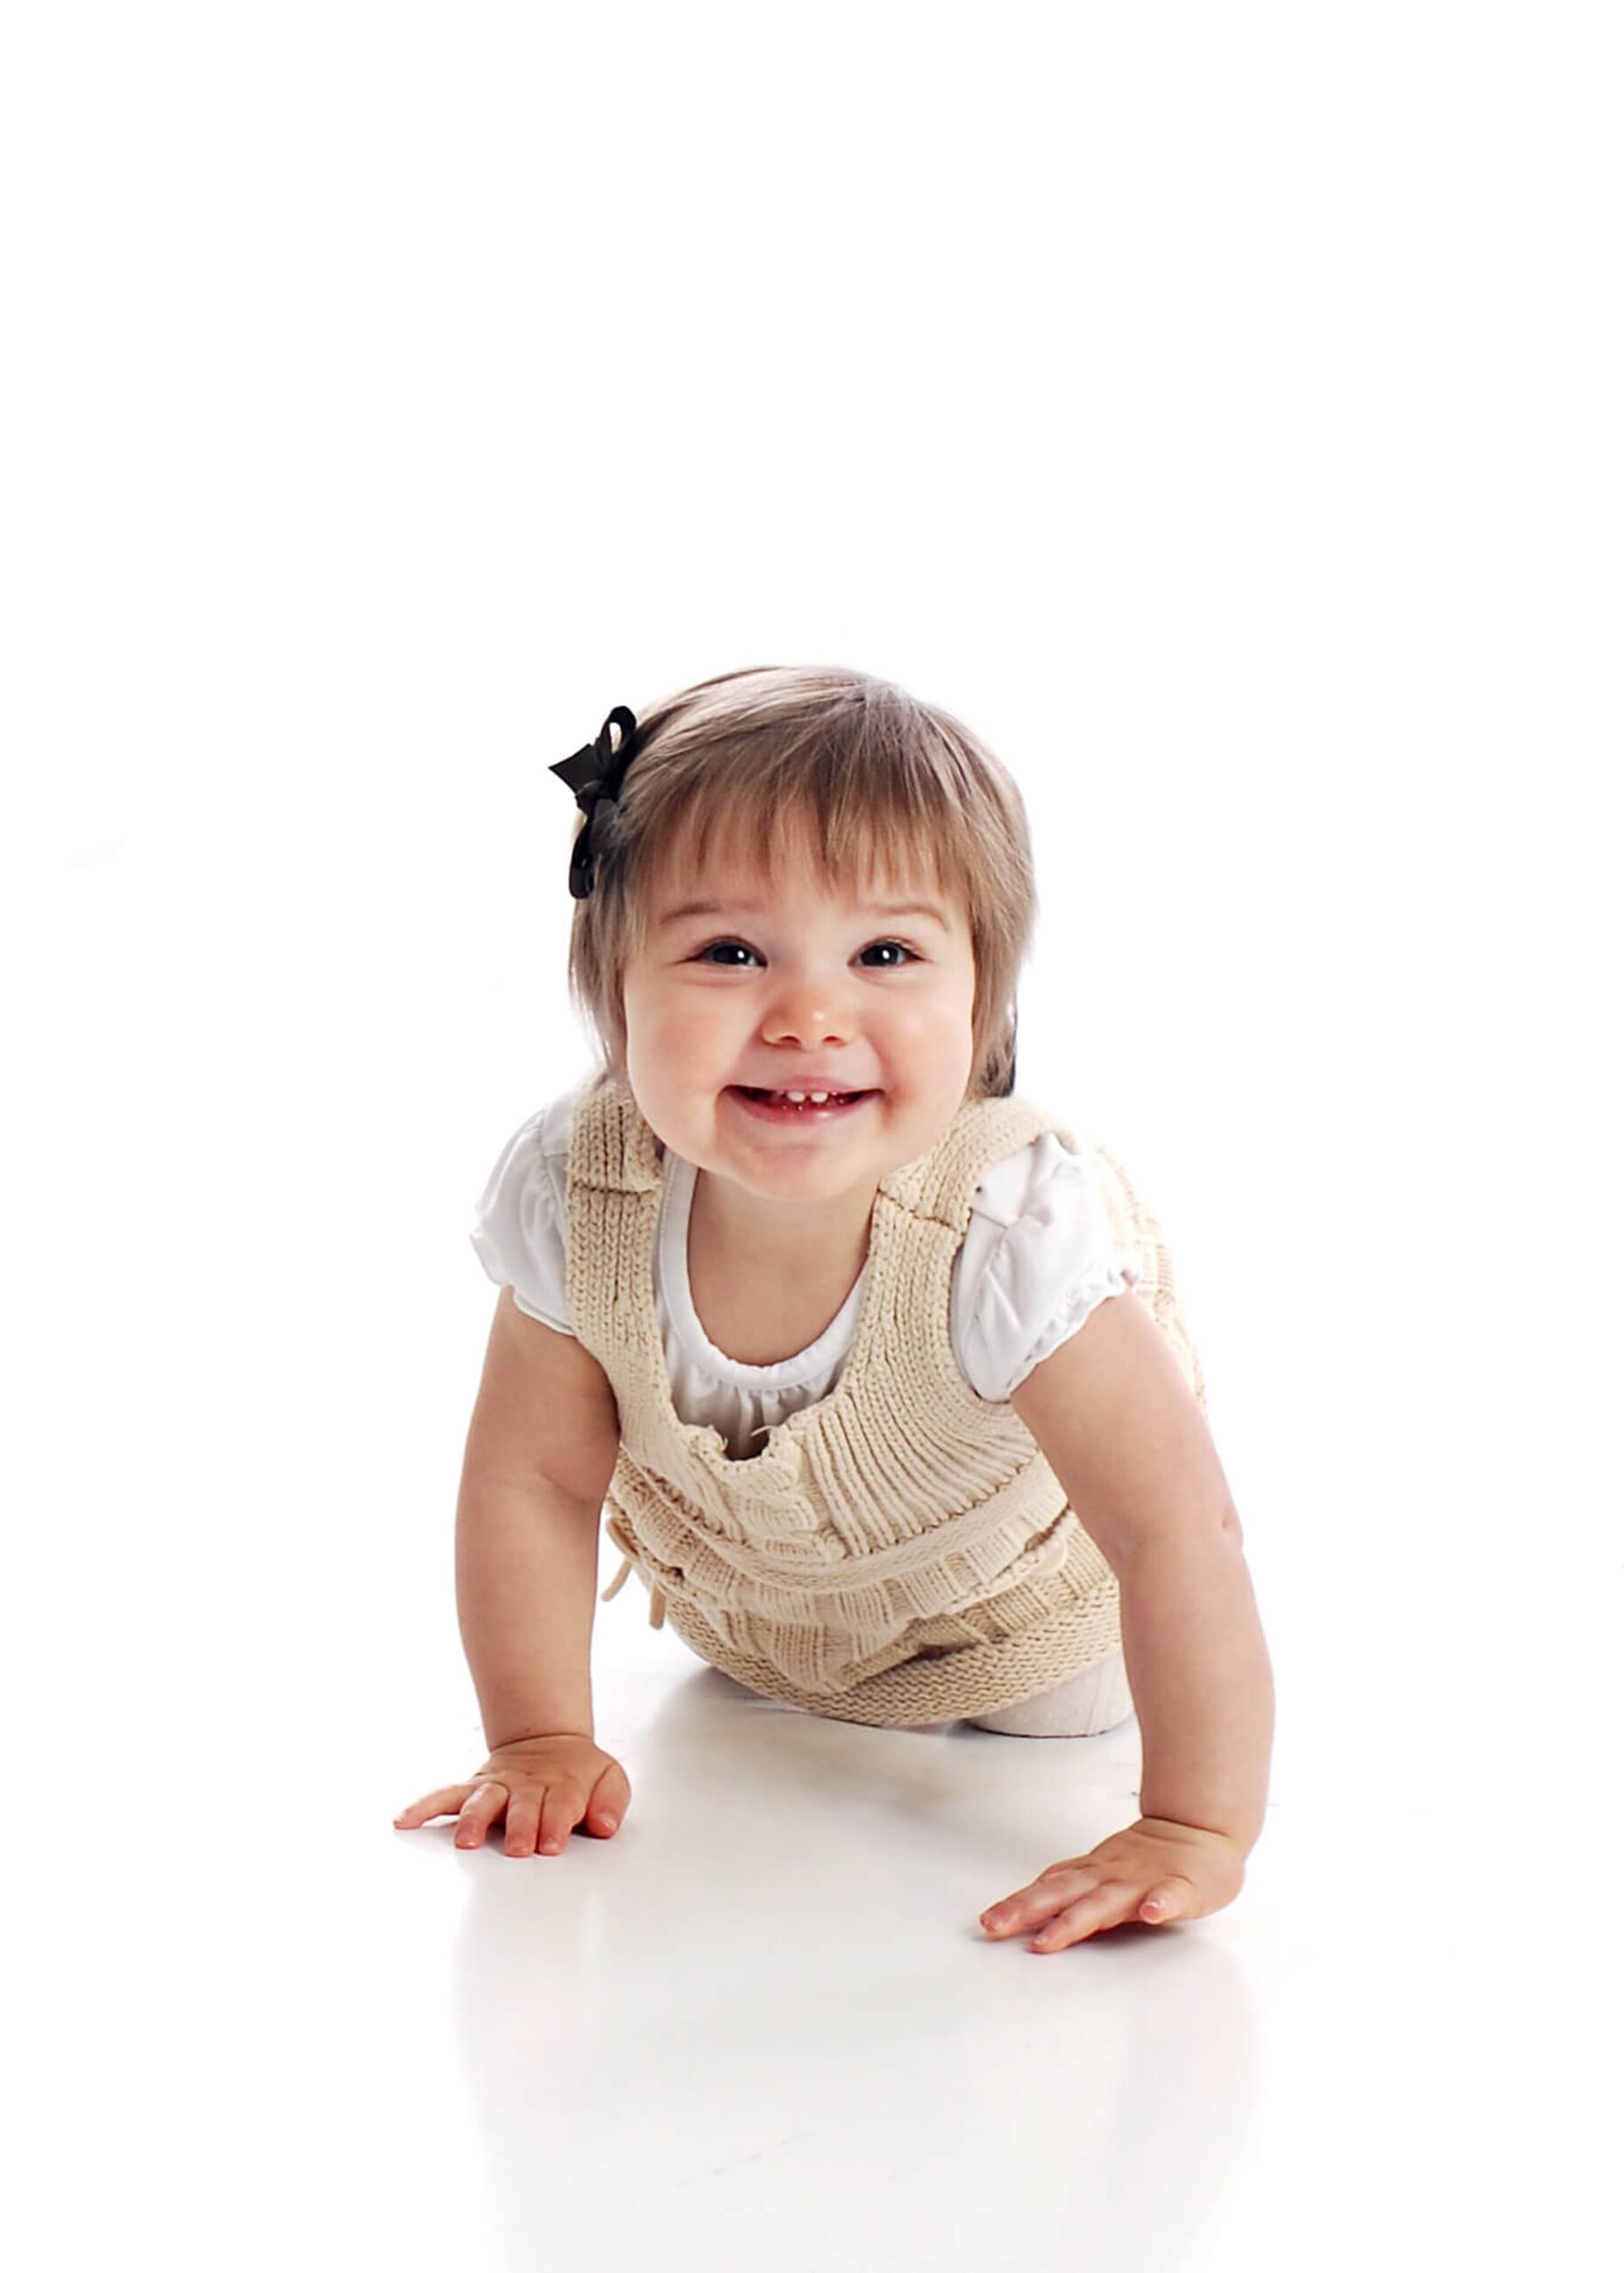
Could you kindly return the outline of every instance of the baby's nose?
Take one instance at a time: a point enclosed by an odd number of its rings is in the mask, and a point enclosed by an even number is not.
[[[763,1027],[768,1038],[777,1042],[793,1042],[809,1052],[850,1037],[856,1021],[851,1005],[833,988],[802,983],[788,983],[776,997]]]

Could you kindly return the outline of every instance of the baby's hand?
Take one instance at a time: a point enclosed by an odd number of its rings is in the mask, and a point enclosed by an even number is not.
[[[1042,1928],[1029,1946],[1043,1952],[1058,1950],[1101,1930],[1131,1921],[1159,1926],[1178,1918],[1195,1919],[1227,1905],[1241,1889],[1245,1857],[1239,1844],[1223,1834],[1166,1819],[1145,1818],[1108,1838],[1087,1854],[1050,1865],[1034,1881],[982,1914],[981,1924],[994,1936]]]
[[[512,1857],[558,1852],[576,1825],[583,1820],[593,1835],[608,1838],[623,1820],[630,1800],[630,1782],[621,1764],[588,1738],[575,1732],[538,1736],[495,1748],[473,1781],[437,1789],[407,1808],[394,1819],[396,1827],[418,1827],[437,1816],[456,1814],[460,1818],[454,1843],[465,1849],[480,1845],[492,1824],[505,1813],[507,1826],[503,1851]]]

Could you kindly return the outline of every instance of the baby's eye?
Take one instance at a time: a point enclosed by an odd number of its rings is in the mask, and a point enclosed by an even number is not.
[[[702,962],[725,955],[735,949],[746,958],[758,952],[739,939],[725,939],[709,943],[695,959]],[[894,951],[898,956],[910,962],[918,959],[915,951],[898,940],[883,940],[872,943],[861,952],[867,954],[879,951]],[[894,969],[902,967],[901,962],[886,962],[881,968]],[[728,962],[722,967],[741,968],[739,962]]]
[[[741,941],[729,939],[712,942],[701,949],[695,959],[701,962],[708,960],[713,955],[722,954],[731,949],[738,949],[742,954],[749,955],[756,953]]]

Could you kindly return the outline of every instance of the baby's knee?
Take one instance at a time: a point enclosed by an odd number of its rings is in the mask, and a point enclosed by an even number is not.
[[[1049,1691],[987,1714],[968,1718],[968,1725],[1002,1734],[1034,1737],[1089,1736],[1106,1732],[1132,1718],[1133,1706],[1122,1653],[1120,1650]]]

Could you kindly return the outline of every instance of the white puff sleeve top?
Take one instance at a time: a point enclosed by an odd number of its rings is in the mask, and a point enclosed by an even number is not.
[[[1081,1327],[1099,1302],[1139,1282],[1139,1256],[1113,1250],[1105,1211],[1089,1163],[1047,1134],[995,1165],[980,1184],[953,1273],[949,1337],[965,1380],[983,1399],[1004,1401],[1037,1364]],[[740,1364],[710,1344],[693,1305],[687,1271],[687,1224],[697,1175],[693,1166],[667,1152],[655,1250],[654,1293],[675,1407],[685,1422],[717,1428],[735,1457],[747,1457],[755,1439],[830,1390],[852,1343],[867,1274],[866,1266],[841,1311],[816,1342],[793,1357],[766,1366]],[[568,1227],[566,1181],[574,1099],[571,1092],[527,1119],[503,1147],[478,1203],[471,1242],[493,1284],[512,1287],[517,1307],[561,1333],[573,1332],[566,1296]]]

